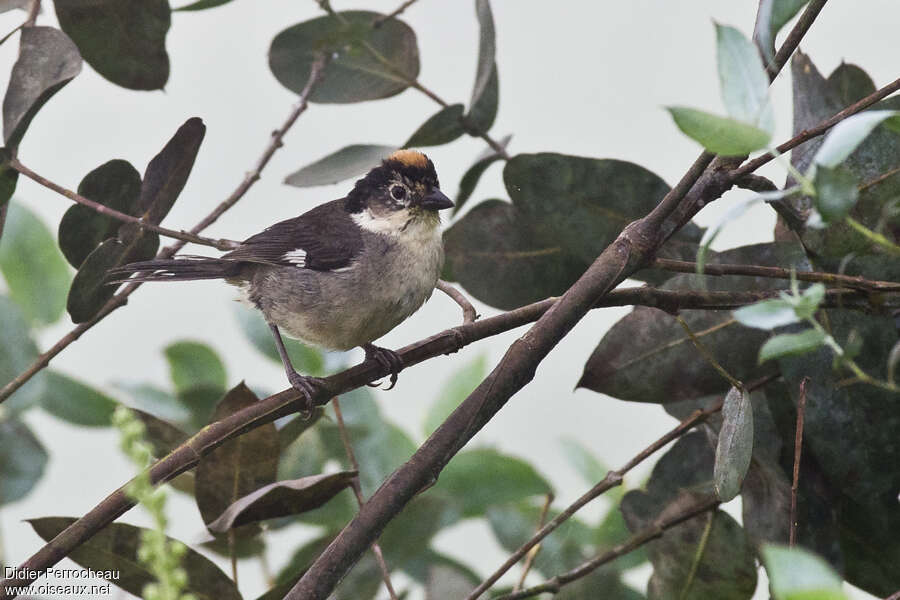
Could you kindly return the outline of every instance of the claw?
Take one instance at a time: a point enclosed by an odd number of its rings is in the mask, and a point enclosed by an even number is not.
[[[391,390],[395,385],[397,381],[399,372],[404,368],[403,361],[397,353],[389,349],[376,346],[372,344],[365,344],[363,347],[367,360],[373,359],[383,367],[389,370],[390,375],[389,379],[390,385],[384,390]],[[381,382],[367,384],[372,387],[378,386]]]
[[[301,375],[295,371],[288,372],[288,379],[292,387],[301,394],[301,398],[297,401],[300,408],[298,411],[300,418],[306,420],[311,417],[314,406],[313,401],[313,397],[316,393],[320,385],[318,378]]]

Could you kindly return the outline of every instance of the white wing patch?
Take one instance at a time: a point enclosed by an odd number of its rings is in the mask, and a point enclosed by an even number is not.
[[[296,249],[285,253],[282,257],[282,259],[293,265],[297,266],[302,268],[306,266],[306,260],[307,252],[302,249]]]

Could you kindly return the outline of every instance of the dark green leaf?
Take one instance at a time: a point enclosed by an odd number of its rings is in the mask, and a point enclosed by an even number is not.
[[[118,577],[108,581],[133,595],[140,596],[145,585],[157,580],[137,558],[137,552],[141,542],[141,536],[145,529],[121,523],[110,523],[66,556],[81,566],[103,573],[117,571]],[[181,560],[181,566],[187,573],[188,579],[185,591],[202,600],[240,600],[241,596],[234,584],[213,562],[190,548]],[[46,517],[28,521],[42,539],[49,541],[77,519],[67,517]],[[174,541],[168,537],[167,543]]]
[[[281,360],[275,345],[273,334],[260,313],[241,305],[235,305],[234,314],[243,333],[257,350],[270,359],[281,364]],[[302,373],[317,376],[324,374],[325,368],[325,362],[322,352],[298,341],[287,338],[283,338],[287,352],[295,369]]]
[[[495,56],[496,51],[495,32],[495,27],[489,0],[476,0],[475,7],[480,30],[478,59],[475,80],[468,113],[466,117],[470,124],[477,130],[487,132],[493,123],[497,111],[498,101],[498,77]]]
[[[324,411],[319,410],[308,420],[297,417],[278,431],[280,449],[281,447],[277,476],[278,480],[296,479],[322,472],[327,459],[318,428],[314,426],[318,423]]]
[[[752,596],[756,585],[756,571],[753,549],[740,525],[720,509],[695,517],[667,530],[661,537],[645,546],[654,570],[648,589],[649,598],[673,598],[704,599],[708,598],[746,600]],[[714,453],[704,434],[695,432],[682,437],[657,463],[644,491],[629,491],[622,500],[621,509],[629,529],[634,533],[651,525],[658,519],[675,515],[708,497],[712,487]],[[699,546],[708,527],[705,546],[698,559]],[[695,573],[690,588],[685,589],[691,570]]]
[[[31,121],[43,104],[81,71],[82,63],[78,50],[70,38],[57,29],[50,27],[32,26],[23,28],[21,33],[19,57],[13,67],[3,105],[4,140],[7,147],[14,148],[18,145]]]
[[[463,104],[453,104],[442,109],[433,115],[421,125],[403,145],[404,148],[409,148],[442,145],[453,141],[465,133],[461,121],[463,114]]]
[[[180,341],[168,345],[164,350],[170,371],[170,376],[176,389],[179,393],[196,387],[205,386],[221,389],[224,394],[226,382],[226,374],[224,365],[216,352],[206,344],[193,341]]]
[[[4,147],[0,149],[0,210],[2,210],[4,205],[9,201],[15,191],[18,177],[18,171],[10,167],[8,163],[11,157],[10,149]]]
[[[71,277],[69,269],[59,251],[52,234],[36,215],[17,202],[10,202],[0,245],[0,270],[8,285],[10,297],[19,304],[29,321],[45,324],[53,323],[61,317],[65,308],[65,300]]]
[[[626,492],[620,487],[615,488],[618,493],[614,496],[615,502],[595,529],[594,534],[595,551],[597,554],[611,550],[621,544],[626,543],[631,536],[621,511],[618,505]],[[647,562],[648,558],[645,549],[640,547],[617,559],[615,565],[618,569],[625,570],[639,566]]]
[[[207,526],[213,533],[224,533],[233,528],[274,518],[293,515],[311,510],[323,505],[339,492],[349,487],[357,472],[353,471],[344,471],[336,473],[311,476],[300,479],[276,482],[266,485],[235,501],[217,518]]]
[[[842,62],[829,76],[827,80],[827,87],[833,91],[839,103],[843,106],[848,106],[875,92],[876,87],[870,76],[862,69],[855,65]]]
[[[897,509],[897,499],[895,495],[888,495],[862,504],[853,501],[845,497],[837,501],[841,504],[839,529],[841,549],[844,561],[843,570],[846,581],[878,597],[886,597],[900,588],[900,573],[895,566],[900,563],[900,541],[894,533],[900,529],[900,513]],[[884,431],[878,430],[879,437],[883,439]]]
[[[759,350],[759,360],[760,364],[769,360],[808,353],[824,346],[825,334],[815,329],[808,329],[800,333],[792,334],[780,334],[768,339]]]
[[[714,468],[714,480],[716,493],[721,502],[727,502],[738,495],[750,464],[753,450],[753,411],[749,392],[732,387],[725,398],[722,409],[723,423],[719,433]]]
[[[824,141],[817,151],[813,160],[817,165],[833,169],[842,164],[879,125],[888,120],[896,121],[900,116],[900,111],[890,110],[869,110],[846,118],[829,131]]]
[[[112,422],[112,414],[117,405],[115,400],[96,390],[78,381],[60,373],[51,370],[46,373],[47,384],[40,401],[42,408],[56,417],[77,425],[88,426],[109,426]]]
[[[124,213],[137,217],[141,216],[139,201],[141,186],[141,177],[137,170],[127,161],[116,159],[103,164],[86,175],[79,184],[78,193],[89,199]],[[79,268],[87,256],[104,241],[116,236],[122,224],[119,220],[98,213],[85,205],[74,204],[66,211],[59,225],[59,246],[72,267]]]
[[[233,0],[198,0],[187,5],[171,9],[174,11],[197,11],[212,8],[226,4]]]
[[[498,72],[496,64],[494,64],[486,87],[478,99],[470,105],[468,113],[465,116],[465,123],[473,135],[488,132],[493,124],[497,115],[499,104],[499,87]]]
[[[634,311],[615,324],[605,335],[586,364],[579,386],[626,400],[661,403],[665,404],[723,393],[729,388],[726,381],[702,358],[683,329],[671,315],[653,308],[636,307]],[[772,372],[769,366],[759,367],[757,361],[759,348],[768,337],[761,331],[746,328],[730,318],[730,314],[711,311],[684,311],[682,315],[692,331],[731,374],[743,381],[749,381]],[[769,243],[742,247],[718,254],[710,260],[721,264],[749,264],[790,267],[800,270],[811,270],[801,248],[794,244],[773,244]],[[742,291],[786,288],[788,282],[762,278],[721,278],[696,275],[679,275],[667,281],[661,288],[672,290]]]
[[[448,463],[434,488],[448,495],[461,503],[461,513],[464,517],[484,514],[488,507],[516,501],[538,495],[546,495],[552,491],[550,484],[527,462],[491,449],[479,449],[461,452]]]
[[[487,374],[487,365],[485,357],[482,355],[454,372],[439,396],[431,406],[425,418],[423,429],[426,436],[431,434],[446,418],[481,382]]]
[[[405,569],[408,562],[418,563],[419,559],[427,550],[433,538],[441,529],[458,521],[460,516],[453,500],[439,493],[422,495],[412,500],[400,515],[390,522],[379,539],[385,554],[388,564]]]
[[[699,143],[708,151],[725,156],[740,156],[765,148],[771,139],[771,134],[760,128],[731,118],[723,117],[692,108],[671,106],[667,108],[679,129],[686,135]]]
[[[114,387],[126,393],[125,404],[130,408],[145,412],[157,418],[184,426],[192,420],[191,411],[173,394],[167,391],[146,383],[137,383],[117,382]]]
[[[739,122],[757,127],[770,135],[774,129],[774,117],[768,97],[769,78],[764,68],[756,47],[740,31],[733,27],[716,24],[717,42],[717,59],[721,92],[728,115]]]
[[[520,211],[510,204],[499,200],[488,200],[477,205],[444,233],[444,241],[446,257],[444,278],[457,281],[470,293],[481,301],[501,309],[510,309],[551,296],[561,295],[591,264],[566,254],[559,244],[541,243],[523,220]]]
[[[256,490],[275,481],[279,449],[277,431],[273,423],[269,423],[226,442],[201,459],[196,471],[196,493],[197,505],[205,523],[210,524],[223,513],[234,502]],[[242,383],[228,392],[216,408],[213,419],[218,420],[255,403],[259,399]]]
[[[0,386],[7,384],[30,366],[38,358],[38,349],[30,334],[29,327],[20,307],[5,296],[0,295]],[[44,373],[38,373],[15,392],[3,405],[4,409],[15,413],[30,407],[39,401],[43,393],[45,382]]]
[[[43,475],[48,459],[47,452],[39,441],[24,423],[11,419],[0,421],[0,505],[16,501],[26,496]]]
[[[372,27],[372,23],[384,15],[368,11],[343,11],[334,16],[328,15],[303,22],[282,31],[273,39],[269,53],[270,69],[281,84],[299,94],[308,82],[312,64],[318,55],[325,54],[331,58],[323,72],[322,79],[310,95],[310,101],[326,103],[348,103],[389,97],[402,92],[419,74],[419,57],[415,33],[408,25],[397,19],[386,20],[378,27]],[[375,50],[390,66],[373,57],[365,46]]]
[[[373,553],[367,552],[354,566],[328,598],[332,600],[372,600],[383,586],[379,568],[373,557]],[[276,579],[278,584],[271,590],[256,600],[278,600],[283,599],[299,578],[331,541],[332,534],[323,537],[315,539],[295,551],[288,563],[279,573]]]
[[[455,205],[452,211],[454,215],[461,210],[464,203],[469,199],[481,177],[490,165],[503,158],[500,154],[496,153],[492,148],[489,148],[480,155],[464,174],[460,181],[459,190],[455,199]],[[507,136],[499,141],[500,145],[505,149],[512,136]]]
[[[170,210],[186,184],[207,129],[200,118],[192,117],[183,124],[164,147],[149,163],[144,174],[140,197],[141,210],[149,222],[157,224],[163,220]]]
[[[333,184],[363,174],[375,166],[397,149],[393,146],[366,144],[357,144],[343,147],[339,150],[297,170],[285,179],[285,183],[298,187],[307,187]]]
[[[774,545],[768,545],[762,548],[762,557],[770,583],[770,588],[776,600],[843,600],[847,597],[843,594],[841,578],[819,557],[802,548],[791,548]]]
[[[74,323],[81,323],[92,319],[110,298],[115,294],[116,286],[107,284],[107,276],[109,269],[131,262],[150,259],[155,255],[159,245],[159,235],[145,232],[126,244],[118,239],[108,239],[99,246],[85,259],[74,278],[67,299],[67,309]]]
[[[783,299],[776,299],[766,300],[735,310],[733,314],[735,319],[741,324],[746,326],[764,330],[770,330],[800,321],[792,304]]]
[[[165,47],[165,38],[170,25],[171,17],[168,0],[95,0],[88,2],[81,0],[56,0],[54,4],[61,28],[72,38],[85,60],[102,76],[117,85],[134,90],[149,90],[162,89],[169,77],[169,59]]]

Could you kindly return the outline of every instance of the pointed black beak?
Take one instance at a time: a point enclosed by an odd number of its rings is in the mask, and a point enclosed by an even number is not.
[[[430,193],[421,200],[420,205],[423,208],[436,211],[453,207],[454,203],[444,194],[438,188],[434,188]]]

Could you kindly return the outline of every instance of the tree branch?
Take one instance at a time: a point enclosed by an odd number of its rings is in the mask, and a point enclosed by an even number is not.
[[[804,377],[800,383],[795,432],[795,440],[790,509],[789,544],[792,548],[796,543],[798,526],[797,515],[797,502],[799,486],[800,465],[802,450],[802,445],[806,398],[806,388],[809,381],[809,377]]]
[[[584,563],[578,567],[567,572],[555,576],[543,584],[529,588],[520,592],[502,596],[496,600],[519,600],[536,596],[544,592],[557,593],[564,586],[589,574],[601,566],[642,546],[648,542],[660,537],[665,531],[693,517],[717,508],[720,502],[713,497],[698,502],[681,512],[666,519],[659,519],[652,525],[635,534],[626,542]]]
[[[319,58],[313,65],[308,81],[300,96],[299,100],[281,127],[272,133],[271,140],[255,166],[226,200],[221,203],[208,215],[190,230],[190,234],[196,234],[208,227],[242,198],[249,189],[260,177],[261,172],[277,149],[283,145],[282,138],[297,119],[307,109],[309,96],[319,80],[327,58]],[[51,348],[39,355],[29,367],[0,389],[0,404],[13,393],[49,364],[52,359],[117,308],[125,305],[129,296],[140,287],[141,283],[132,283],[112,297],[92,319],[78,325],[54,344]],[[187,244],[183,241],[179,241],[157,253],[157,258],[170,258]]]
[[[455,302],[459,305],[462,310],[464,323],[470,323],[477,319],[478,315],[473,305],[468,300],[465,295],[447,282],[443,280],[439,279],[436,285],[438,289],[447,295]]]
[[[389,20],[395,18],[401,14],[408,8],[418,0],[407,0],[390,13],[382,16],[377,19],[372,23],[373,27],[377,28],[381,26],[384,22]]]
[[[865,291],[872,291],[893,292],[900,291],[900,283],[876,280],[870,280],[857,276],[850,276],[826,272],[804,271],[793,271],[778,267],[732,264],[704,264],[703,275],[717,276],[734,275],[783,279],[789,280],[792,276],[801,281],[820,282]],[[685,273],[697,273],[697,263],[685,261],[658,258],[649,266],[670,271]]]
[[[179,231],[168,229],[147,221],[141,218],[126,214],[80,195],[51,181],[36,173],[21,163],[17,158],[12,158],[9,163],[10,167],[36,182],[79,204],[86,206],[98,213],[115,219],[124,223],[132,223],[145,230],[151,231],[167,237],[201,245],[213,247],[219,250],[226,251],[237,247],[239,242],[222,239],[213,239],[199,236],[186,231]]]

